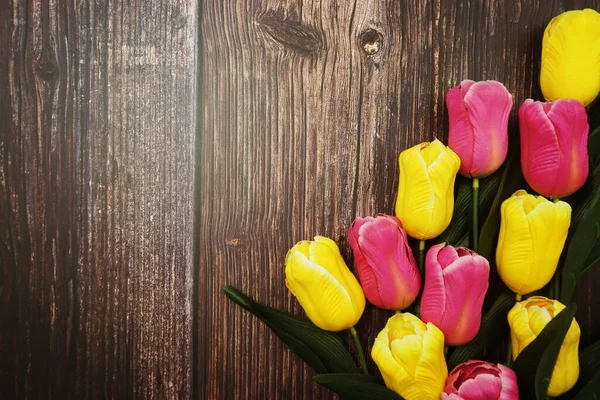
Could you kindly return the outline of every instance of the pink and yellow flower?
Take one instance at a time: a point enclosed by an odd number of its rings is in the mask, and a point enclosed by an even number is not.
[[[488,288],[490,267],[488,262],[485,258],[470,250],[463,247],[454,248],[443,243],[431,247],[426,256],[426,267],[425,285],[420,305],[420,314],[423,321],[435,324],[444,334],[447,344],[456,346],[465,344],[474,338],[480,328],[483,301]]]
[[[353,251],[361,284],[366,297],[370,302],[378,307],[391,310],[402,310],[410,306],[416,298],[421,288],[422,280],[411,249],[407,241],[407,235],[398,219],[393,216],[380,214],[375,217],[357,218],[350,227],[348,234],[349,241]]]
[[[461,163],[459,172],[462,176],[477,178],[485,177],[496,171],[505,160],[508,149],[508,120],[512,106],[512,96],[501,82],[493,81],[485,81],[475,82],[471,80],[465,80],[447,93],[446,100],[449,117],[449,147],[460,157]]]
[[[551,198],[559,198],[567,196],[578,190],[585,182],[588,176],[588,160],[587,147],[589,128],[586,111],[582,104],[576,100],[570,99],[565,99],[544,103],[527,99],[519,109],[519,119],[521,143],[521,164],[524,176],[528,184],[537,192]]]

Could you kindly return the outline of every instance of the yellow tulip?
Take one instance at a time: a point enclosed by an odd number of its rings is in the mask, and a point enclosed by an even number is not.
[[[330,331],[339,331],[347,329],[355,325],[362,315],[365,305],[365,297],[361,287],[356,278],[348,268],[335,242],[327,237],[316,236],[313,241],[302,241],[298,243],[287,253],[285,273],[286,277],[286,286],[298,300],[308,316],[314,324],[323,329]]]
[[[567,203],[560,201],[554,203],[541,196],[528,195],[525,190],[518,190],[511,197],[504,201],[501,207],[501,219],[500,232],[496,254],[496,262],[499,274],[504,283],[514,292],[523,295],[539,289],[546,285],[554,275],[570,227],[571,208]]]
[[[543,94],[546,99],[551,101],[563,98],[573,98],[587,105],[595,99],[600,90],[600,14],[592,9],[584,9],[565,12],[552,19],[545,30],[543,38],[540,83]]]
[[[403,151],[399,157],[399,167],[400,173],[397,199],[395,209],[396,215],[409,235],[420,240],[425,240],[433,238],[441,234],[448,226],[452,217],[454,206],[454,186],[455,178],[461,164],[460,157],[437,139],[432,142],[425,142]]]
[[[378,334],[372,349],[372,357],[379,369],[387,387],[394,391],[407,400],[439,400],[443,391],[448,373],[447,367],[444,355],[444,335],[436,326],[431,323],[426,324],[410,313],[399,313],[389,319],[384,329]]]
[[[535,296],[526,300],[516,303],[509,313],[508,318],[511,334],[512,356],[514,360],[526,346],[530,344],[540,333],[549,321],[566,307],[558,301],[539,296]],[[562,344],[552,375],[547,395],[551,397],[556,397],[570,390],[576,384],[579,374],[578,350],[580,335],[580,327],[574,318]]]

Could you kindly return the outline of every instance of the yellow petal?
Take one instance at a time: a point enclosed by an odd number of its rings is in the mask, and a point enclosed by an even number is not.
[[[564,12],[550,21],[544,33],[542,44],[542,50],[540,83],[544,97],[548,100],[556,100],[562,98],[573,98],[586,105],[592,102],[600,90],[600,13],[590,9]]]
[[[408,234],[413,237],[424,240],[439,236],[448,225],[452,217],[454,197],[453,193],[455,176],[460,166],[460,160],[456,154],[436,139],[433,143],[423,143],[402,152],[399,157],[399,164],[400,174],[396,207],[396,215],[401,221]]]
[[[444,335],[436,326],[431,323],[427,323],[427,331],[423,336],[422,354],[416,369],[416,374],[415,379],[424,392],[424,398],[431,399],[439,399],[440,395],[444,388],[446,380],[448,376],[448,372],[444,354]]]
[[[331,331],[339,331],[347,329],[356,324],[360,316],[357,317],[350,297],[347,291],[327,270],[307,259],[305,255],[300,252],[293,252],[288,254],[286,266],[286,285],[296,297],[313,323],[323,329]]]
[[[328,261],[328,265],[324,266],[344,287],[348,292],[354,308],[357,320],[361,317],[364,311],[366,300],[361,286],[354,274],[350,271],[343,258],[336,243],[332,240],[326,237],[320,236],[316,236],[314,241],[311,245],[311,260],[313,256],[312,250],[314,246],[314,255],[320,257]],[[329,249],[329,253],[322,248],[325,246]],[[316,263],[321,265],[319,262]]]

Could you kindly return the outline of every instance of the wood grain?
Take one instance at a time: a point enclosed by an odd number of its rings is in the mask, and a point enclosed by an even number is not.
[[[193,324],[193,223],[196,108],[197,3],[190,0],[131,0],[123,2],[87,1],[2,1],[0,7],[0,88],[2,92],[0,106],[0,294],[2,322],[0,341],[2,398],[78,398],[188,398],[192,396]]]
[[[203,1],[202,29],[203,85],[199,175],[200,179],[198,311],[199,396],[203,399],[305,399],[332,398],[331,394],[312,383],[312,374],[266,327],[222,296],[222,286],[231,284],[266,304],[301,313],[301,309],[285,288],[283,268],[285,253],[297,241],[324,234],[338,241],[347,260],[351,260],[345,233],[354,217],[393,211],[397,179],[397,156],[405,147],[436,137],[446,139],[447,121],[444,100],[446,91],[464,79],[495,79],[505,83],[518,106],[527,97],[541,98],[537,81],[542,31],[551,18],[566,9],[585,6],[600,9],[600,1],[423,1],[252,1]],[[589,296],[590,283],[583,283],[579,289],[580,315],[586,341],[600,336],[600,325],[591,318],[600,305]],[[358,329],[367,351],[389,314],[368,307]],[[516,133],[516,107],[511,120],[511,132]],[[597,283],[600,274],[596,271],[591,279]]]

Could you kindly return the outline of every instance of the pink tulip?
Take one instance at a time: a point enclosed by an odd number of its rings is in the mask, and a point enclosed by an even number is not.
[[[454,368],[450,374],[446,382],[446,386],[442,395],[442,400],[519,400],[519,394],[516,374],[509,368],[501,364],[494,364],[482,361],[471,360],[461,364]]]
[[[575,99],[562,99],[552,102],[540,102],[527,99],[519,109],[519,118],[521,145],[521,164],[524,176],[527,182],[536,192],[551,198],[559,198],[567,196],[575,192],[584,184],[588,176],[588,162],[587,147],[589,128],[586,111],[583,105]]]
[[[391,310],[402,310],[410,306],[416,298],[421,288],[422,280],[410,247],[407,242],[407,235],[397,217],[381,214],[375,217],[357,218],[352,224],[348,233],[349,241],[352,248],[361,284],[366,297],[373,304],[378,307]]]
[[[463,345],[475,337],[480,327],[483,302],[488,286],[490,268],[487,259],[464,247],[453,247],[442,243],[431,247],[426,256],[425,284],[420,305],[421,319],[425,322],[431,322],[435,325],[444,333],[446,343],[454,346]]]
[[[447,93],[446,100],[449,117],[449,147],[461,158],[460,174],[467,177],[479,178],[488,176],[497,170],[505,160],[508,148],[508,120],[512,105],[512,97],[504,85],[496,81],[484,81],[476,82],[469,80],[465,80]]]

